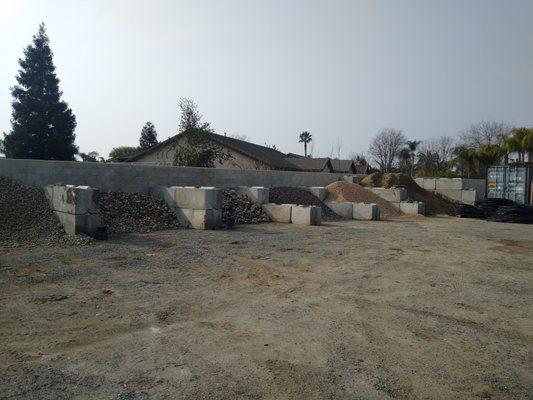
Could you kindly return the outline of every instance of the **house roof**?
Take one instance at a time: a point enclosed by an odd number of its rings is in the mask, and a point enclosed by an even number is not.
[[[331,159],[331,162],[333,169],[334,172],[342,172],[347,173],[354,172],[355,170],[355,166],[353,160],[352,160]]]
[[[295,157],[287,157],[286,160],[295,165],[301,170],[308,171],[323,171],[332,172],[332,167],[329,158],[317,158],[303,157],[299,158]]]
[[[299,167],[287,160],[285,154],[277,150],[238,139],[213,133],[208,133],[213,141],[214,141],[221,145],[228,147],[249,157],[264,163],[273,168],[289,170],[298,170]],[[178,139],[184,133],[180,133],[171,137],[144,151],[134,155],[126,160],[132,162],[137,160],[143,156],[152,152]]]

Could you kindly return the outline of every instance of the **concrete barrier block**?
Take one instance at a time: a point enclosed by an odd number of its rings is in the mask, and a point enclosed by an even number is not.
[[[170,207],[176,207],[176,203],[174,199],[174,188],[170,187],[162,186],[157,186],[149,188],[149,195],[155,198],[159,199],[163,201]]]
[[[309,187],[308,189],[311,193],[322,201],[327,197],[328,193],[327,189],[324,187]]]
[[[395,187],[391,188],[367,188],[385,200],[391,202],[398,202],[402,201],[407,200],[407,190],[402,187]]]
[[[436,180],[436,190],[440,190],[445,189],[449,190],[452,189],[459,190],[463,189],[463,183],[461,178],[439,178],[437,179]]]
[[[379,220],[380,216],[379,209],[379,205],[374,203],[369,204],[363,203],[353,203],[353,219],[360,220]]]
[[[174,212],[177,217],[180,224],[186,227],[192,227],[193,229],[204,230],[208,230],[215,229],[221,226],[222,222],[222,209],[201,209],[179,208],[174,208]]]
[[[419,202],[415,201],[416,202],[400,202],[399,205],[399,210],[403,213],[407,215],[424,215],[425,213],[425,207],[423,202]]]
[[[316,206],[307,206],[293,205],[291,211],[291,223],[299,225],[321,225],[321,208]]]
[[[353,217],[353,203],[349,202],[326,202],[327,206],[338,215],[345,218],[352,219]]]
[[[482,199],[478,198],[478,194],[476,190],[474,189],[466,189],[461,191],[461,199],[460,201],[465,204],[474,205],[477,200],[481,200]]]
[[[292,207],[295,205],[289,204],[281,204],[281,205],[273,203],[268,203],[263,205],[263,209],[273,222],[277,222],[290,223],[291,221]]]
[[[98,190],[87,186],[61,185],[49,185],[45,187],[45,193],[53,210],[66,213],[75,214],[83,214],[90,213],[95,214],[99,213],[98,200]]]
[[[222,190],[212,187],[192,187],[187,186],[183,187],[178,186],[174,186],[170,188],[173,192],[174,200],[176,207],[188,209],[202,210],[217,209],[222,209]]]
[[[456,201],[462,201],[462,190],[460,189],[441,189],[437,190],[437,194],[438,193]]]
[[[232,189],[237,193],[245,195],[252,201],[257,204],[263,205],[269,202],[269,188],[258,186],[247,187],[245,186],[239,186]]]

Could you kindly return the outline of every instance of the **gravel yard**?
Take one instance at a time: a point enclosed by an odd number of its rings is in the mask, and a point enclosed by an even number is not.
[[[147,233],[119,234],[90,246],[10,248],[0,246],[0,398],[5,399],[258,399],[530,399],[533,392],[531,349],[533,342],[533,246],[531,226],[449,218],[404,218],[388,221],[338,221],[315,227],[299,227],[288,224],[241,225],[234,230],[198,231],[181,229]]]

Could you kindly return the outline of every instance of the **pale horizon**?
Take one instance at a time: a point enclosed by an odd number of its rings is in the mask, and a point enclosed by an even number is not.
[[[0,132],[10,132],[11,97],[9,88],[16,84],[18,61],[42,20],[46,25],[63,96],[77,117],[76,142],[81,152],[96,151],[106,158],[112,147],[137,144],[142,126],[148,121],[154,123],[160,141],[176,134],[179,120],[178,99],[187,96],[195,101],[204,117],[219,134],[244,135],[254,143],[275,145],[283,152],[304,153],[297,137],[301,131],[311,131],[315,156],[329,156],[332,148],[341,142],[343,158],[354,152],[366,152],[372,136],[383,127],[401,128],[409,139],[425,140],[442,135],[456,135],[463,129],[482,120],[502,121],[517,126],[533,126],[533,58],[530,53],[533,40],[533,1],[393,1],[335,1],[251,2],[135,1],[93,2],[46,1],[0,1],[0,41],[3,61],[0,65]]]

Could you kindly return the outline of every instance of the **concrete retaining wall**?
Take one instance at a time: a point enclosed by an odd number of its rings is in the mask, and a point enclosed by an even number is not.
[[[474,204],[475,201],[483,200],[485,197],[485,180],[483,179],[446,178],[415,178],[416,183],[424,189],[435,191],[450,198],[466,204]]]
[[[222,188],[241,186],[263,186],[267,187],[282,186],[325,186],[337,180],[341,180],[344,174],[312,172],[279,171],[261,170],[228,170],[222,169],[157,166],[129,163],[100,163],[34,160],[8,159],[0,158],[0,175],[20,182],[30,186],[43,186],[60,182],[65,184],[84,185],[94,187],[104,191],[119,191],[143,193],[147,193],[152,186],[211,186]]]

